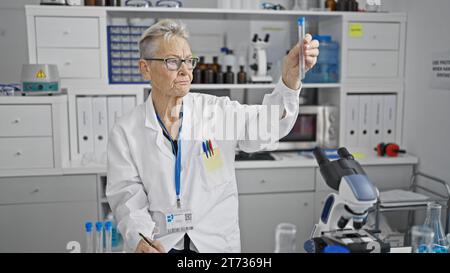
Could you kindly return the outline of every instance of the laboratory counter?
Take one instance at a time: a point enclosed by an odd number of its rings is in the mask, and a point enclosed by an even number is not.
[[[313,157],[301,154],[297,152],[285,152],[281,153],[277,152],[275,153],[271,153],[275,160],[254,160],[236,161],[235,166],[236,170],[243,169],[286,168],[318,167],[316,160]],[[34,176],[55,175],[93,174],[106,174],[106,165],[102,164],[94,164],[92,163],[84,165],[78,162],[71,162],[61,168],[41,169],[16,169],[0,170],[0,177]],[[418,164],[419,160],[417,157],[407,154],[402,154],[397,157],[379,157],[374,154],[376,153],[358,153],[357,160],[363,166],[379,166],[406,165],[413,165]]]

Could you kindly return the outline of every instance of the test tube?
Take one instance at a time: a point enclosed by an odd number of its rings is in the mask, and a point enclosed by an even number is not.
[[[91,222],[86,222],[85,224],[86,242],[85,249],[85,253],[93,253],[93,229],[92,231],[93,226]]]
[[[299,62],[299,74],[300,80],[303,80],[305,76],[305,62],[304,55],[303,42],[305,35],[305,17],[298,17],[298,34],[300,43]]]
[[[95,252],[98,253],[103,253],[103,223],[101,222],[96,222],[95,227],[96,227],[95,240]]]
[[[106,223],[105,221],[105,252],[107,253],[111,253],[112,251],[112,223],[111,221],[107,221]]]

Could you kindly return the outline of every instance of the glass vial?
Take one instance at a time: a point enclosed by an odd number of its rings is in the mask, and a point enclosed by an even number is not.
[[[288,223],[281,223],[276,227],[275,236],[275,253],[294,253],[296,250],[296,227],[294,224]]]
[[[432,248],[432,253],[446,253],[448,248],[448,244],[442,227],[441,220],[441,210],[442,206],[438,203],[434,202],[429,202],[427,208],[427,212],[425,221],[424,225],[429,227],[433,230],[434,234]]]
[[[93,226],[91,222],[86,222],[85,225],[85,237],[86,235],[85,242],[85,253],[93,253]]]
[[[101,222],[96,222],[95,227],[96,227],[95,238],[95,252],[98,253],[103,253],[103,223]]]
[[[107,221],[106,223],[105,221],[105,252],[107,253],[111,253],[112,251],[112,223],[111,221]]]

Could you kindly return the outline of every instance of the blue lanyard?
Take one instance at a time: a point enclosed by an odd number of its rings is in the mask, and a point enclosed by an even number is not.
[[[181,209],[180,193],[180,189],[181,185],[180,181],[181,169],[181,132],[182,126],[183,112],[180,112],[181,123],[179,128],[177,144],[178,146],[177,151],[175,148],[175,142],[172,138],[162,121],[157,113],[156,114],[159,123],[162,128],[169,138],[169,140],[171,144],[173,153],[176,153],[175,172],[175,186],[177,201],[177,207]]]

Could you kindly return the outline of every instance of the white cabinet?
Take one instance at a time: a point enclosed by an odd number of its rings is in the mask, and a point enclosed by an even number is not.
[[[236,172],[236,178],[238,182],[238,187],[239,193],[258,193],[279,192],[302,191],[314,191],[314,168],[268,168],[266,169],[243,169]]]
[[[344,82],[352,82],[352,80],[364,80],[365,83],[382,78],[395,79],[399,82],[403,77],[403,64],[405,56],[405,32],[406,18],[402,16],[394,17],[386,14],[386,18],[378,16],[378,18],[372,18],[354,14],[350,16],[344,24],[346,31],[344,42],[346,45],[343,49],[343,56],[347,56],[344,62]]]
[[[296,239],[296,248],[297,252],[304,252],[303,243],[308,239],[314,223],[313,214],[314,200],[313,202],[314,193],[309,193],[293,192],[291,193],[244,194],[239,195],[239,212],[242,252],[274,252],[275,248],[275,231],[276,227],[279,223],[286,222],[294,224],[297,228]]]
[[[362,166],[368,177],[371,182],[380,190],[389,190],[399,188],[407,189],[409,186],[409,182],[412,175],[413,169],[413,164],[403,165],[362,165]],[[333,190],[327,185],[323,179],[319,169],[318,167],[316,170],[316,191],[328,192]]]
[[[349,50],[348,55],[348,59],[347,76],[350,78],[397,78],[399,74],[398,51],[379,51],[369,50],[365,51],[355,50]]]
[[[67,96],[62,95],[58,96],[26,97],[11,96],[13,97],[2,97],[0,101],[0,172],[10,174],[15,171],[19,172],[26,169],[46,169],[61,168],[68,160],[68,133]]]
[[[38,47],[57,48],[99,48],[99,19],[86,17],[87,18],[71,17],[41,17],[37,16],[35,19],[36,31],[36,41]]]
[[[98,217],[96,195],[96,175],[81,175],[77,176],[53,176],[31,177],[0,178],[0,252],[67,252],[66,246],[69,241],[77,241],[84,247],[85,236],[84,231],[84,222],[89,221],[95,221]]]
[[[19,104],[1,105],[0,101],[0,137],[31,136],[52,136],[51,109],[51,105],[27,105]]]
[[[400,41],[400,23],[369,22],[358,22],[352,21],[347,24],[350,32],[352,27],[360,28],[357,34],[350,36],[348,42],[348,49],[366,49],[389,50],[398,50]]]
[[[53,148],[52,137],[13,138],[0,138],[0,170],[31,168],[54,168]]]
[[[102,79],[107,75],[102,75],[106,70],[107,61],[105,36],[104,18],[103,13],[96,10],[87,8],[82,12],[77,14],[74,10],[68,9],[63,9],[59,10],[58,7],[45,7],[41,10],[37,5],[37,9],[26,7],[27,22],[29,63],[57,64],[62,86],[66,87],[71,83],[86,83],[95,84],[104,83]]]
[[[37,48],[37,57],[38,63],[44,63],[57,64],[59,72],[61,78],[86,79],[95,79],[101,77],[101,61],[99,51],[98,49],[80,49],[72,48],[68,49],[56,48]]]
[[[242,169],[236,170],[236,176],[238,185],[239,199],[239,222],[241,234],[241,244],[242,252],[274,252],[275,248],[275,230],[278,223],[287,222],[291,223],[297,226],[296,248],[297,252],[304,252],[303,247],[303,243],[308,239],[314,223],[313,219],[314,209],[314,168],[271,168],[267,169]]]

